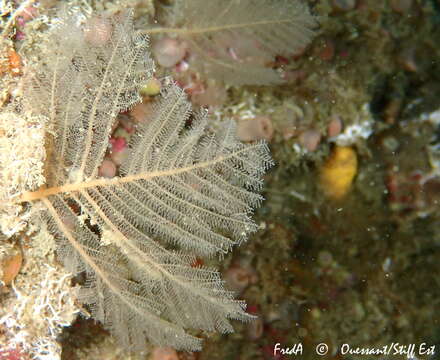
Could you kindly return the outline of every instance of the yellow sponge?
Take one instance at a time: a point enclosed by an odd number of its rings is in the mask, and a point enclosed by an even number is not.
[[[323,191],[326,196],[333,199],[342,199],[349,191],[354,178],[357,172],[357,156],[355,150],[350,147],[336,146],[329,157],[322,166],[320,170],[320,184]]]

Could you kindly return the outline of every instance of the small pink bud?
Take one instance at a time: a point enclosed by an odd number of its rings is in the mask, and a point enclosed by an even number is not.
[[[112,147],[112,152],[120,152],[126,148],[127,144],[124,138],[120,137],[115,137],[117,138],[112,138],[110,139],[110,143]]]
[[[316,150],[319,144],[321,139],[321,135],[319,131],[315,130],[306,130],[306,131],[302,133],[299,137],[299,143],[305,148],[309,151],[312,152]]]
[[[20,27],[20,28],[24,27],[24,26],[26,22],[24,18],[20,16],[19,15],[16,19],[16,26]]]
[[[17,30],[15,35],[15,39],[18,40],[24,40],[25,38],[25,33],[21,31]]]
[[[342,125],[343,127],[342,121],[338,116],[334,116],[333,118],[328,125],[327,129],[327,133],[328,137],[333,137],[339,135],[342,130]]]

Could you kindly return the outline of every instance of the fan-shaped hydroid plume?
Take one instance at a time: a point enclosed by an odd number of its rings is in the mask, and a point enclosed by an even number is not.
[[[309,12],[305,4],[297,0],[279,0],[275,1],[263,0],[210,0],[209,3],[203,0],[177,0],[171,10],[165,12],[164,26],[148,28],[142,32],[151,35],[156,39],[161,36],[176,36],[187,43],[189,50],[194,56],[189,55],[192,62],[207,77],[220,79],[232,85],[253,84],[271,84],[283,82],[281,78],[277,72],[265,65],[274,59],[275,55],[293,54],[307,45],[312,39],[317,23],[315,19]]]
[[[272,163],[265,142],[244,145],[235,138],[235,123],[227,120],[219,132],[214,133],[207,128],[206,113],[192,115],[190,127],[184,125],[191,114],[191,108],[182,89],[170,82],[153,105],[151,120],[141,124],[129,144],[130,154],[120,168],[120,176],[110,179],[97,177],[98,170],[108,146],[112,125],[118,113],[139,102],[138,90],[152,74],[153,66],[148,56],[146,37],[133,33],[131,15],[125,15],[110,19],[99,17],[92,20],[108,33],[93,42],[75,20],[62,20],[60,25],[51,31],[44,63],[35,68],[27,82],[26,101],[29,111],[44,115],[53,126],[53,135],[49,135],[45,186],[33,192],[24,193],[20,201],[43,205],[42,219],[59,242],[58,252],[68,270],[76,274],[85,273],[87,279],[79,294],[80,301],[89,306],[94,319],[101,321],[122,344],[132,349],[143,349],[147,341],[159,345],[191,350],[201,349],[201,340],[189,333],[188,329],[227,332],[233,331],[229,319],[248,319],[243,301],[234,300],[232,292],[225,290],[217,270],[204,267],[192,267],[197,257],[221,255],[246,239],[257,227],[250,217],[261,201],[262,175]]]

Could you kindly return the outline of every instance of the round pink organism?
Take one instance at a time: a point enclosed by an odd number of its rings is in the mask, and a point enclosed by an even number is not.
[[[226,271],[224,275],[224,279],[226,283],[227,288],[239,294],[247,288],[250,282],[250,275],[247,269],[237,266],[233,266]]]
[[[187,48],[186,44],[176,39],[166,37],[161,39],[154,43],[152,47],[152,51],[156,60],[158,64],[164,67],[173,67],[182,60],[185,56]]]
[[[258,275],[252,267],[248,266],[243,266],[236,264],[227,269],[224,275],[224,279],[226,283],[226,287],[231,290],[239,294],[245,290],[249,285],[254,284],[258,282]]]
[[[319,131],[311,129],[312,130],[307,130],[300,135],[299,138],[299,143],[310,152],[312,152],[316,150],[321,140],[321,134]]]
[[[155,347],[152,352],[150,358],[152,360],[179,360],[179,356],[175,350],[169,347]]]
[[[264,140],[271,141],[273,134],[273,126],[270,117],[266,116],[258,116],[252,119],[240,120],[239,122],[238,120],[236,133],[238,138],[242,141],[247,142],[251,141]]]
[[[110,39],[112,35],[112,27],[111,23],[107,20],[101,17],[95,17],[88,20],[86,27],[84,31],[84,34],[86,41],[93,45],[98,46],[103,46],[107,44]]]
[[[99,176],[101,176],[107,178],[112,178],[116,175],[117,171],[117,169],[116,165],[112,160],[108,159],[104,159],[100,167],[98,172]]]
[[[146,122],[150,120],[153,114],[153,108],[150,103],[139,103],[132,108],[129,113],[136,123],[141,123]]]

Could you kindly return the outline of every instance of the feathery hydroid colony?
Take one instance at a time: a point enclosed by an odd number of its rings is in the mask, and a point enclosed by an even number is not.
[[[217,270],[191,266],[197,256],[210,256],[225,253],[257,228],[249,216],[260,201],[261,176],[271,163],[265,143],[245,145],[236,140],[234,122],[227,122],[220,132],[213,134],[208,131],[206,117],[203,113],[193,114],[182,90],[172,83],[165,86],[160,98],[153,106],[153,117],[141,126],[130,144],[130,155],[120,170],[120,177],[109,179],[98,178],[97,173],[107,148],[111,129],[117,114],[139,101],[138,90],[152,74],[153,66],[147,54],[147,38],[133,33],[130,15],[122,15],[112,19],[98,18],[111,35],[105,41],[93,42],[76,23],[79,19],[63,20],[60,25],[51,30],[45,60],[29,74],[24,99],[27,113],[45,117],[52,127],[54,136],[47,134],[46,147],[48,151],[45,167],[46,184],[36,191],[24,193],[18,202],[44,208],[40,217],[59,241],[58,253],[69,271],[75,274],[86,273],[87,280],[79,294],[80,301],[89,305],[94,318],[106,324],[122,344],[132,349],[144,347],[147,339],[157,345],[170,345],[180,349],[200,349],[201,340],[185,331],[189,328],[224,332],[233,330],[228,319],[247,319],[243,302],[234,300],[231,292],[225,290]],[[191,127],[185,127],[185,122],[191,117]]]

